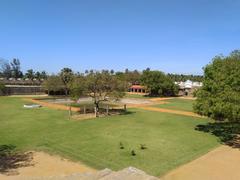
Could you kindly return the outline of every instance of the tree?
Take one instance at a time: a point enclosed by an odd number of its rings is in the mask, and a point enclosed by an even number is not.
[[[0,71],[3,77],[7,78],[11,78],[12,76],[12,72],[11,67],[9,63],[3,60],[2,59],[0,63],[0,66],[1,64]]]
[[[48,75],[47,75],[46,71],[42,71],[40,74],[40,79],[44,79],[43,80],[47,79]]]
[[[218,56],[214,57],[211,63],[207,65],[204,69],[204,77],[202,89],[201,87],[196,94],[197,98],[196,102],[194,105],[194,109],[196,113],[210,117],[216,120],[240,121],[240,51],[233,51],[230,55],[225,57],[223,56]]]
[[[146,86],[150,94],[150,96],[175,96],[177,92],[177,87],[171,79],[162,72],[160,71],[156,71],[144,70],[141,79],[141,81],[144,86]]]
[[[37,71],[34,76],[37,80],[41,80],[41,73],[38,71]]]
[[[43,87],[48,91],[48,96],[52,90],[54,92],[65,90],[63,89],[65,88],[63,83],[60,77],[55,75],[51,75],[53,76],[49,76],[43,83]]]
[[[72,80],[73,80],[73,75],[74,77],[73,71],[69,68],[63,68],[60,73],[60,77],[63,83],[65,88],[64,87],[65,91],[65,95],[68,95],[68,91]]]
[[[15,57],[10,64],[11,66],[12,73],[12,77],[17,78],[22,78],[23,77],[23,73],[21,72],[21,68],[19,59],[15,59]]]
[[[25,77],[32,80],[35,78],[35,74],[33,70],[34,69],[30,69],[26,71],[28,72],[25,73]]]
[[[74,80],[71,87],[71,93],[75,98],[79,98],[83,95],[87,95],[91,97],[92,97],[97,113],[99,110],[99,106],[100,102],[105,101],[114,100],[118,100],[118,99],[123,97],[125,93],[124,94],[125,90],[124,83],[118,79],[108,71],[96,72],[90,71],[87,75],[78,77],[74,79]]]

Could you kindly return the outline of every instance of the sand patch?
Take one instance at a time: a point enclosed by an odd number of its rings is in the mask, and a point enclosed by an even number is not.
[[[1,174],[0,173],[0,178],[1,180],[16,179],[25,179],[35,177],[57,176],[62,175],[69,175],[75,173],[91,172],[95,172],[96,170],[85,165],[80,163],[70,161],[62,158],[58,156],[53,156],[43,152],[33,152],[33,158],[31,162],[32,165],[27,167],[22,167],[17,169],[18,175],[8,176]]]
[[[189,163],[186,164],[172,171],[160,179],[163,180],[239,180],[240,178],[239,164],[240,162],[240,150],[236,148],[232,148],[228,146],[222,145],[214,150]]]
[[[201,116],[192,112],[184,111],[177,110],[167,109],[154,107],[142,106],[138,106],[138,108],[151,111],[161,112],[174,114],[188,116],[194,117],[205,118],[204,116]]]

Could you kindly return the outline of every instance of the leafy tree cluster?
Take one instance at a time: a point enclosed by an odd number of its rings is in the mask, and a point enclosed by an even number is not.
[[[237,50],[232,52],[229,56],[223,57],[225,56],[216,56],[211,63],[207,65],[204,69],[204,74],[203,87],[196,93],[197,99],[194,107],[194,111],[202,115],[208,116],[216,120],[240,121],[240,51]]]
[[[203,80],[203,76],[199,75],[188,75],[178,74],[174,74],[168,73],[170,74],[166,74],[175,82],[180,82],[180,81],[184,82],[188,80],[190,80],[196,82],[202,82]]]
[[[144,70],[142,75],[141,78],[141,84],[142,84],[147,87],[150,96],[174,96],[177,94],[178,88],[170,78],[162,72],[160,71],[156,71]]]

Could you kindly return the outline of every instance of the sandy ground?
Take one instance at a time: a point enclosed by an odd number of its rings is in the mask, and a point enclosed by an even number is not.
[[[57,104],[46,102],[39,100],[30,98],[26,98],[23,100],[27,101],[37,104],[38,104],[42,106],[54,109],[61,110],[67,110],[68,112],[69,108],[69,107],[63,104]],[[77,112],[80,111],[80,108],[75,107],[71,107],[71,111]]]
[[[223,145],[195,160],[176,169],[169,173],[165,176],[160,179],[162,180],[239,180],[240,178],[240,150],[238,149]]]
[[[34,177],[54,176],[69,175],[75,173],[89,172],[93,172],[97,171],[80,163],[72,162],[68,160],[62,158],[58,156],[53,156],[43,152],[33,152],[33,159],[31,163],[33,164],[32,166],[24,167],[17,169],[17,171],[18,175],[11,176],[7,176],[2,174],[0,174],[0,179],[3,180],[13,180],[11,179],[23,180]]]
[[[162,112],[174,114],[183,115],[188,116],[195,117],[206,118],[204,117],[199,115],[192,112],[185,111],[175,110],[161,108],[153,107],[143,106],[139,106],[137,107],[145,110],[153,111]]]

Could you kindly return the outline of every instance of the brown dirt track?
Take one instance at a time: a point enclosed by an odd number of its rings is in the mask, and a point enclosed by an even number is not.
[[[160,179],[162,180],[239,180],[240,178],[240,173],[239,169],[240,161],[240,150],[238,149],[223,145],[219,147],[206,154],[195,160],[176,169],[169,173],[165,176]]]
[[[69,110],[69,107],[65,105],[61,104],[56,104],[40,101],[42,100],[35,99],[28,98],[24,99],[24,100],[32,102],[40,105],[46,107],[59,110]],[[71,107],[71,111],[77,112],[80,111],[80,108],[75,107]]]

